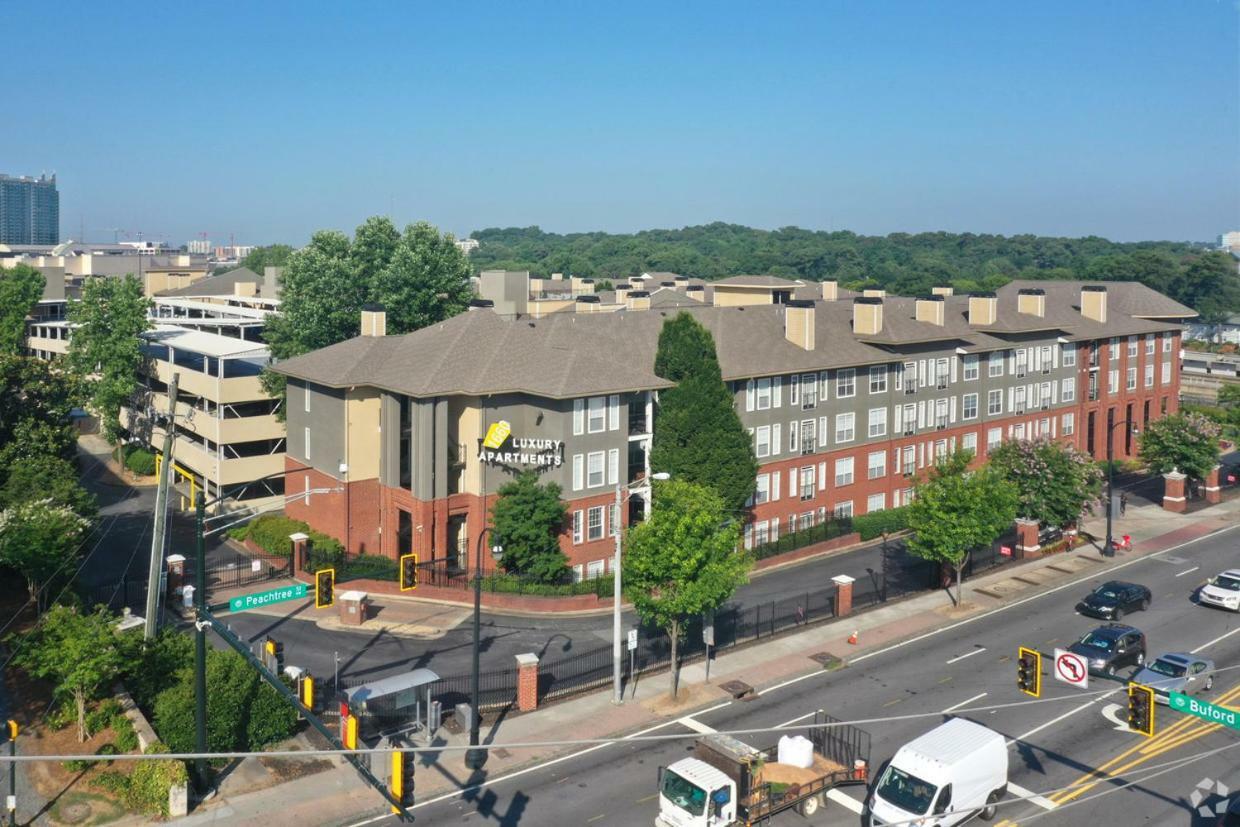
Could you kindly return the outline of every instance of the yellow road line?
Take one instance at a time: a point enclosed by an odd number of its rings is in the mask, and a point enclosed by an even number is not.
[[[1050,796],[1050,800],[1059,805],[1078,797],[1109,777],[1113,778],[1159,755],[1200,738],[1222,727],[1216,724],[1208,724],[1193,716],[1185,716],[1154,736],[1128,748],[1105,763],[1084,774],[1070,785],[1068,789]],[[1240,684],[1217,696],[1213,703],[1221,705],[1240,696]],[[1138,752],[1138,757],[1121,766],[1115,766],[1129,757]]]

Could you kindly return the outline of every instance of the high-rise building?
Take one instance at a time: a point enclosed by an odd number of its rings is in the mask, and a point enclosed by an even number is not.
[[[25,177],[16,177],[0,174],[0,243],[11,244],[58,244],[60,240],[59,225],[59,200],[55,176]]]

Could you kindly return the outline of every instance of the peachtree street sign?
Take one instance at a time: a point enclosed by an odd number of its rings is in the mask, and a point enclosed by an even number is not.
[[[1173,710],[1194,715],[1212,723],[1219,724],[1233,729],[1240,730],[1240,711],[1232,709],[1190,697],[1184,694],[1173,691],[1169,693],[1169,707]]]
[[[308,591],[307,584],[299,583],[294,585],[278,588],[262,592],[234,597],[229,600],[229,610],[233,612],[242,611],[284,601],[299,599],[307,597]]]

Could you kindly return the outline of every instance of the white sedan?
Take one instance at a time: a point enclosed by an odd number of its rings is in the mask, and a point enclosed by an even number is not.
[[[1232,569],[1210,578],[1200,591],[1199,598],[1201,603],[1240,612],[1240,569]]]

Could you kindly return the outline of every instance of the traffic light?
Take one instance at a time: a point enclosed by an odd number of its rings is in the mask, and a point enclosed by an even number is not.
[[[1021,691],[1034,697],[1040,697],[1041,679],[1041,654],[1037,650],[1022,647],[1018,648],[1018,686]]]
[[[284,669],[284,648],[283,643],[269,636],[265,640],[264,646],[265,662],[268,668],[277,675],[282,674]]]
[[[400,556],[400,591],[414,590],[417,586],[417,570],[418,558],[416,554],[409,554]]]
[[[16,741],[19,733],[19,726],[15,720],[9,719],[3,729],[0,729],[0,733],[4,736],[0,742],[7,741],[12,742]]]
[[[315,688],[313,676],[307,672],[299,678],[298,695],[304,707],[312,711],[314,710],[314,690]]]
[[[329,568],[315,571],[315,608],[326,608],[332,606],[334,602],[334,581],[335,573],[334,569]]]
[[[343,743],[345,748],[351,750],[357,749],[358,737],[358,718],[353,715],[349,715],[343,722],[343,728],[344,732]]]
[[[1152,737],[1154,733],[1154,690],[1149,687],[1137,684],[1129,684],[1128,689],[1128,723],[1129,729],[1147,737]]]
[[[389,782],[389,789],[393,798],[400,802],[401,806],[406,807],[413,803],[415,762],[412,755],[398,749],[391,753],[391,772]],[[399,813],[398,808],[393,804],[392,813]]]

